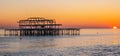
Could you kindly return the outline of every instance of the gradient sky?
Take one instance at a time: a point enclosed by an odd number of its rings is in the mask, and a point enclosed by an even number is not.
[[[43,17],[51,19],[57,19],[55,20],[59,23],[61,23],[65,26],[69,26],[69,27],[73,26],[80,27],[106,27],[119,26],[120,28],[120,0],[0,0],[0,27],[5,27],[3,28],[12,27],[16,27],[17,25],[17,21],[21,19],[25,19],[29,17]]]

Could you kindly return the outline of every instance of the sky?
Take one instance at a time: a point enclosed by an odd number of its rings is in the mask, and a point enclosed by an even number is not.
[[[26,19],[30,17],[42,17],[50,19],[54,19],[58,22],[56,23],[61,23],[64,25],[62,26],[69,27],[111,27],[115,26],[120,27],[120,0],[0,0],[0,28],[17,27],[18,27],[18,23],[17,22],[21,19]]]

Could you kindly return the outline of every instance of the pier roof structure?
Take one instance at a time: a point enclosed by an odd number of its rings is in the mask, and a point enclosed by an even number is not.
[[[47,19],[40,17],[31,17],[25,20],[21,20],[17,23],[19,23],[19,27],[22,29],[23,28],[28,29],[29,28],[33,29],[46,28],[55,28],[63,25],[61,24],[57,24],[55,20],[53,19]]]

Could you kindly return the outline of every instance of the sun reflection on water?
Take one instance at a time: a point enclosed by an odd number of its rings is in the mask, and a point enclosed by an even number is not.
[[[118,45],[119,43],[118,31],[117,27],[114,26],[113,29],[114,33],[112,34],[114,34],[113,39],[113,43],[114,45]]]

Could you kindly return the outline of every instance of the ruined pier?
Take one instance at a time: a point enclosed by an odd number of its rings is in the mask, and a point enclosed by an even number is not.
[[[55,20],[51,19],[47,19],[40,17],[31,17],[29,18],[25,19],[27,20],[19,20],[18,24],[19,22],[19,28],[17,29],[5,29],[5,35],[10,36],[41,36],[54,35],[52,36],[57,35],[79,35],[80,33],[80,29],[78,28],[61,28],[62,24],[57,24]]]

